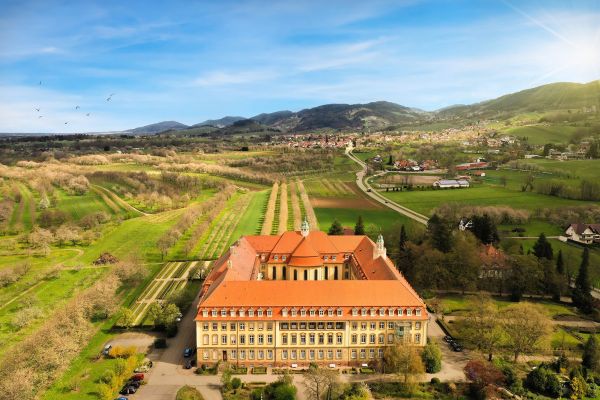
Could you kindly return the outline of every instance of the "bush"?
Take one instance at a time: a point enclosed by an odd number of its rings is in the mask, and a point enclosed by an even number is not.
[[[433,385],[439,385],[441,381],[440,380],[439,378],[435,377],[433,378],[431,378],[430,383]]]
[[[561,386],[557,376],[548,366],[543,364],[529,373],[525,381],[526,387],[537,393],[544,394],[553,397],[558,397],[561,392]]]
[[[234,391],[234,392],[241,387],[242,383],[241,379],[237,377],[235,377],[231,379],[231,386]]]
[[[167,347],[167,342],[165,338],[158,338],[154,340],[154,348],[158,349],[162,349]]]
[[[442,354],[437,344],[433,342],[429,342],[425,347],[421,355],[424,366],[427,373],[436,373],[440,371],[442,366],[441,364],[442,358]]]
[[[136,354],[137,350],[135,346],[113,346],[109,351],[109,356],[112,358],[128,358]]]
[[[189,386],[186,385],[178,390],[176,397],[176,400],[204,400],[201,394],[198,390],[193,387]]]

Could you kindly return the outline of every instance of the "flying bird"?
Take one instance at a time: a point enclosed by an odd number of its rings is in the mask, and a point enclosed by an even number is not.
[[[81,107],[77,105],[75,108],[76,110],[80,108]]]
[[[69,122],[68,121],[63,124],[67,125]]]
[[[110,101],[113,95],[114,97],[115,93],[111,93],[107,99],[106,100],[106,101]]]
[[[35,108],[35,109],[38,113],[40,110],[40,108]]]

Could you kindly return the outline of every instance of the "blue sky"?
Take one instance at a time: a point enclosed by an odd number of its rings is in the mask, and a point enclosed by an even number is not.
[[[164,120],[175,120],[189,124],[227,115],[252,116],[259,113],[288,109],[293,111],[327,103],[354,103],[384,100],[429,110],[460,103],[472,103],[541,84],[560,81],[586,82],[600,78],[600,1],[449,1],[402,0],[392,1],[156,1],[0,1],[0,132],[91,132],[121,130]]]

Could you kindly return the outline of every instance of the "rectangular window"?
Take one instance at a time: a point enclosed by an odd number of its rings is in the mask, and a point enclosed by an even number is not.
[[[316,328],[316,323],[314,322],[310,322],[308,325],[309,329],[311,330],[315,330]]]
[[[334,311],[331,309],[329,309],[328,312],[328,316],[333,316]]]
[[[328,333],[327,344],[329,345],[333,345],[334,343],[334,335],[330,333],[329,335]]]
[[[258,352],[258,356],[257,358],[261,360],[264,359],[264,350],[259,350]]]
[[[230,343],[232,344],[236,344],[236,334],[235,336],[234,334],[230,336]]]
[[[309,350],[309,358],[310,360],[314,360],[315,358],[315,350]]]
[[[362,330],[366,330],[367,328],[367,324],[366,322],[362,322],[361,324],[361,328]]]
[[[246,350],[240,350],[239,359],[244,360],[246,357]]]
[[[236,323],[230,323],[230,330],[235,331],[236,329]]]
[[[300,353],[300,359],[304,359],[302,360],[306,359],[306,350],[301,350]]]
[[[352,330],[357,330],[358,328],[358,323],[356,322],[352,322]]]
[[[375,358],[375,349],[369,349],[369,358]]]
[[[218,329],[218,325],[217,323],[213,323],[212,325],[212,329],[213,331],[217,331]]]
[[[203,358],[204,360],[208,360],[209,356],[209,352],[205,350],[204,352],[203,350]]]
[[[289,328],[289,324],[287,323],[281,323],[280,325],[280,329],[283,330],[288,330]]]
[[[300,312],[300,314],[302,317],[306,316],[306,310],[304,309],[303,308]]]
[[[245,323],[240,323],[239,326],[239,330],[245,330]]]
[[[357,344],[357,336],[358,335],[354,334],[351,337],[351,343],[353,344]]]
[[[306,334],[300,334],[300,344],[302,345],[306,345]]]
[[[263,345],[264,343],[264,335],[260,334],[258,336],[258,345]]]
[[[226,345],[227,343],[227,335],[222,335],[221,340],[221,344]]]
[[[306,322],[301,322],[299,325],[299,329],[302,330],[306,330],[307,326]]]
[[[249,323],[248,325],[248,329],[251,331],[254,331],[254,323]]]
[[[385,322],[380,322],[379,325],[379,329],[385,329]]]
[[[263,330],[264,326],[264,324],[262,323],[258,323],[257,326],[258,326],[258,330]]]
[[[268,360],[272,360],[273,358],[273,350],[267,350],[267,358]]]
[[[394,322],[388,322],[388,329],[394,329]]]
[[[416,322],[415,324],[415,328],[416,330],[420,330],[421,328],[421,322]]]
[[[325,344],[324,343],[324,334],[322,333],[320,333],[318,337],[318,343],[321,345]]]
[[[371,322],[370,324],[370,328],[371,330],[375,330],[376,328],[376,324],[375,322]]]
[[[227,316],[227,310],[223,309],[222,311],[221,309],[221,316],[223,317]]]
[[[232,359],[236,359],[237,357],[237,352],[234,348],[234,350],[231,350],[230,353],[230,358]]]
[[[241,345],[245,345],[246,341],[245,339],[246,339],[245,335],[240,335],[239,337],[239,341]]]
[[[365,334],[361,334],[361,344],[366,344],[367,340],[367,335]]]
[[[365,359],[366,357],[366,353],[365,349],[361,349],[360,352],[360,357],[361,359]]]
[[[323,358],[324,360],[324,350],[318,350],[318,358],[322,360]]]
[[[259,316],[257,317],[262,317],[263,315],[263,310],[258,310],[257,315]]]
[[[292,345],[296,345],[297,343],[297,336],[296,334],[292,334],[291,337],[291,343]]]
[[[327,353],[327,358],[330,360],[334,359],[333,358],[333,350],[328,350]]]
[[[293,360],[296,360],[297,358],[297,352],[296,350],[292,350],[291,353],[291,357],[289,357]]]
[[[212,344],[214,345],[218,345],[218,335],[214,334],[212,337]]]
[[[334,325],[333,322],[327,322],[327,329],[330,330],[334,329]]]
[[[249,350],[248,354],[248,358],[251,360],[254,360],[254,356],[255,354],[254,350]]]
[[[217,317],[217,313],[218,314],[217,310],[212,310],[211,313],[212,317]]]
[[[421,316],[421,309],[417,309],[416,308],[415,313],[417,316]]]
[[[227,323],[222,323],[221,326],[221,330],[226,331],[227,329]]]
[[[406,309],[406,314],[407,316],[411,316],[412,314],[412,309]]]
[[[320,317],[324,316],[324,310],[319,310],[319,316],[322,316]]]
[[[336,343],[339,345],[343,344],[343,338],[342,334],[337,334],[337,338]]]
[[[370,334],[369,341],[370,344],[375,344],[376,340],[376,335],[374,334]]]
[[[272,334],[268,334],[267,337],[267,344],[273,344],[273,336]]]
[[[415,337],[415,344],[420,344],[421,340],[421,334],[416,334]]]
[[[282,334],[282,343],[283,345],[287,345],[288,343],[288,335],[286,334]]]
[[[204,331],[208,331],[209,329],[209,324],[207,323],[203,323],[203,329]]]
[[[388,334],[388,344],[390,344],[394,343],[394,334]]]
[[[378,343],[380,344],[384,344],[385,342],[385,335],[383,334],[379,334],[378,337]]]
[[[267,323],[267,329],[268,331],[272,331],[273,329],[273,324],[274,323],[271,322]]]
[[[342,351],[341,349],[337,349],[336,352],[336,358],[338,359],[342,359]]]
[[[255,341],[254,338],[255,340],[255,336],[253,335],[248,335],[249,343],[250,345],[254,345]]]
[[[379,350],[378,348],[378,356],[379,358],[383,358],[384,354],[384,350],[380,348]]]
[[[343,315],[343,311],[342,309],[338,309],[337,312],[337,316],[341,316]]]
[[[297,330],[298,325],[296,324],[298,323],[293,322],[295,323],[291,323],[290,328],[292,330]]]
[[[283,350],[282,353],[282,359],[285,360],[288,358],[288,352],[287,350]]]
[[[314,333],[310,333],[309,336],[309,343],[310,345],[314,345],[315,343],[315,335]]]

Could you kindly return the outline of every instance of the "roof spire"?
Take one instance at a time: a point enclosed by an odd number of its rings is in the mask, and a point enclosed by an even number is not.
[[[376,244],[376,249],[374,253],[374,258],[376,258],[380,256],[384,258],[386,257],[386,249],[384,245],[384,241],[383,237],[380,233],[379,235]]]
[[[307,219],[305,215],[304,221],[302,222],[301,229],[301,233],[303,237],[307,237],[309,235],[310,227]]]

